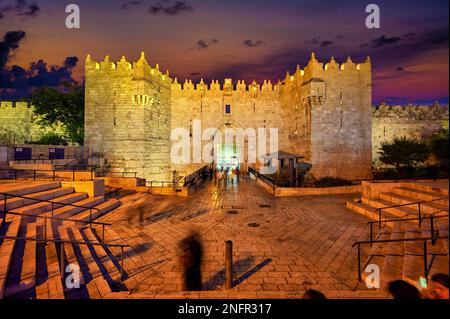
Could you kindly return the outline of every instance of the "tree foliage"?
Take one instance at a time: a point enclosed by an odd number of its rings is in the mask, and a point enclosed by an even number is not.
[[[84,87],[75,85],[70,83],[64,83],[63,88],[61,89],[50,87],[45,87],[34,92],[32,96],[32,102],[34,106],[34,113],[41,116],[39,121],[41,125],[52,126],[62,124],[65,134],[70,141],[82,145],[84,138]]]
[[[380,157],[380,161],[387,165],[391,165],[395,166],[398,170],[410,168],[415,167],[419,163],[421,163],[427,160],[429,153],[426,143],[417,140],[412,138],[402,137],[395,137],[392,141],[388,142],[382,142],[381,147],[379,153]]]
[[[37,140],[28,143],[33,144],[52,145],[67,145],[67,140],[62,136],[56,133],[54,133],[50,132],[43,135]]]
[[[438,159],[442,161],[445,160],[449,161],[449,122],[445,121],[442,126],[441,130],[431,138],[430,145],[430,152],[435,155]]]

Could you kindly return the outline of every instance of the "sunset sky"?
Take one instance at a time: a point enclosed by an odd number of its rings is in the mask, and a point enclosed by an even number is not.
[[[394,104],[448,102],[449,69],[448,22],[448,0],[371,1],[349,0],[317,1],[297,0],[228,0],[224,1],[208,0],[144,0],[125,1],[121,0],[99,1],[76,0],[71,2],[58,0],[0,0],[0,52],[3,56],[3,79],[15,64],[27,70],[32,62],[43,60],[49,65],[59,65],[58,75],[50,74],[36,78],[33,85],[41,85],[51,77],[66,76],[63,64],[66,57],[76,56],[79,60],[76,66],[67,70],[78,81],[82,81],[85,56],[89,52],[95,60],[103,60],[108,53],[114,61],[124,55],[130,60],[137,60],[141,51],[145,51],[149,64],[159,63],[161,69],[168,70],[182,81],[186,78],[222,79],[228,76],[235,79],[258,80],[283,78],[287,70],[294,72],[297,64],[304,67],[313,50],[321,62],[328,62],[332,55],[341,63],[350,55],[355,62],[362,61],[366,55],[371,55],[373,66],[373,101],[375,105],[383,101]],[[381,29],[367,29],[365,25],[365,6],[371,3],[377,3],[381,9]],[[65,7],[70,3],[77,3],[81,10],[81,29],[67,29]],[[25,31],[16,48],[9,50],[4,36],[8,31]],[[4,79],[0,84],[0,89],[7,86]],[[27,76],[33,77],[31,70]],[[5,58],[6,50],[10,55]]]

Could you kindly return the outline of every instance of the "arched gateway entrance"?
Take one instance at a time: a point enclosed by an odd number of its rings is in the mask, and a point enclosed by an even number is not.
[[[213,151],[213,155],[214,161],[212,165],[214,169],[234,169],[239,168],[241,171],[242,166],[246,166],[245,163],[241,163],[240,159],[243,152],[242,146],[237,143],[236,134],[236,127],[231,123],[225,123],[218,128],[213,138],[214,146]],[[227,134],[229,138],[225,138]]]

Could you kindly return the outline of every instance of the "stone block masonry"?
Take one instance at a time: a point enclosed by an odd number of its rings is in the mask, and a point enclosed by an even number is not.
[[[371,62],[368,57],[363,63],[354,63],[350,57],[341,65],[332,58],[325,65],[317,60],[314,54],[303,70],[298,65],[294,74],[287,73],[284,79],[275,84],[265,80],[262,85],[254,82],[247,85],[244,81],[228,79],[221,85],[216,79],[208,85],[202,80],[198,85],[187,79],[182,84],[165,73],[160,72],[158,65],[150,66],[143,53],[138,61],[131,63],[124,58],[117,62],[111,62],[108,56],[101,62],[93,61],[89,55],[86,60],[86,82],[85,145],[89,147],[91,153],[98,153],[106,159],[106,165],[113,170],[137,171],[139,177],[157,181],[172,179],[172,170],[188,175],[197,163],[173,164],[170,158],[170,149],[173,143],[170,139],[171,129],[182,128],[192,131],[193,122],[200,119],[202,128],[213,128],[220,132],[226,127],[247,129],[278,128],[279,150],[295,153],[304,156],[306,161],[312,163],[311,174],[316,178],[330,176],[351,179],[362,179],[371,177],[372,161],[375,151],[373,145],[379,145],[380,127],[389,126],[390,139],[406,127],[415,127],[417,131],[437,131],[439,121],[448,116],[448,106],[445,113],[434,110],[419,109],[404,113],[395,111],[384,111],[384,106],[375,110],[372,106],[372,87]],[[202,140],[202,149],[211,140]],[[247,152],[248,140],[241,151]],[[416,116],[417,112],[426,112],[424,116]],[[245,169],[248,163],[244,162],[240,166]]]
[[[372,158],[375,165],[379,164],[379,157],[378,152],[383,141],[389,141],[396,137],[408,137],[422,140],[426,140],[441,129],[444,122],[449,120],[449,107],[436,104],[432,106],[415,106],[411,105],[405,106],[390,106],[383,104],[372,109],[372,142],[373,146],[372,153]]]
[[[63,135],[63,131],[61,127],[52,128],[39,125],[39,117],[34,112],[34,108],[29,101],[0,101],[0,144],[24,143],[37,140],[45,134],[52,132]]]

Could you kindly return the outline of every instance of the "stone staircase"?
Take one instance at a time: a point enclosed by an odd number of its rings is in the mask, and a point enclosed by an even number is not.
[[[420,278],[425,278],[424,253],[424,240],[411,240],[411,239],[432,237],[430,214],[433,214],[434,233],[439,232],[440,237],[448,236],[449,223],[448,214],[448,187],[435,187],[428,183],[401,183],[385,185],[371,185],[367,183],[363,188],[363,195],[361,200],[346,203],[347,207],[356,212],[377,221],[379,220],[378,208],[415,203],[424,201],[420,206],[421,216],[427,216],[419,226],[419,220],[405,220],[394,222],[388,220],[413,219],[419,217],[419,208],[418,204],[382,209],[382,225],[380,229],[378,223],[373,224],[373,240],[403,240],[394,242],[374,243],[372,247],[365,245],[360,246],[366,251],[362,256],[361,261],[362,276],[363,282],[359,284],[358,289],[367,289],[364,282],[368,274],[364,271],[367,265],[374,264],[380,268],[380,287],[379,291],[387,294],[388,283],[393,280],[403,279],[419,287]],[[428,278],[435,273],[449,273],[449,239],[439,238],[433,246],[432,241],[427,241],[427,272]],[[370,191],[364,192],[364,187],[374,187]]]
[[[120,291],[126,290],[126,287],[120,284],[120,266],[118,260],[119,256],[113,256],[109,251],[107,245],[102,244],[101,235],[96,229],[80,221],[90,221],[90,208],[92,208],[92,220],[110,211],[119,206],[120,202],[114,199],[105,200],[103,196],[91,197],[84,193],[76,193],[72,187],[61,187],[61,182],[30,182],[11,187],[6,187],[5,193],[28,198],[11,197],[7,199],[6,211],[30,215],[26,216],[7,214],[0,229],[0,236],[6,236],[24,238],[49,239],[46,243],[40,240],[0,239],[0,298],[99,298]],[[81,288],[66,289],[65,281],[71,273],[66,267],[70,264],[79,266],[81,274]],[[70,221],[39,218],[45,216],[50,217],[53,206],[53,217],[71,219]],[[79,243],[67,243],[63,245],[50,240],[75,241]],[[53,205],[49,202],[37,202],[31,199],[48,200],[58,203]],[[4,206],[3,199],[1,208],[3,212]],[[66,206],[61,204],[69,204],[77,206]],[[89,243],[95,245],[86,245],[81,243]]]

